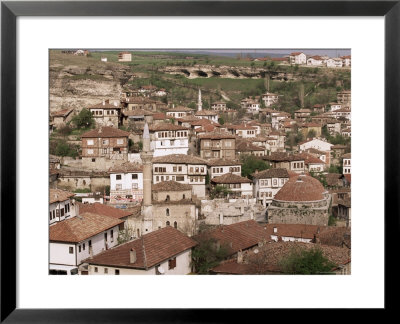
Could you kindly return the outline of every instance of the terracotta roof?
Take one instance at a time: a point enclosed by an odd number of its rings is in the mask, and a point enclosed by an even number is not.
[[[294,52],[289,55],[294,56],[296,56],[300,54],[304,54],[301,52]]]
[[[174,181],[170,180],[172,181],[166,181],[160,182],[156,184],[152,185],[152,190],[153,192],[170,191],[182,191],[191,190],[192,188],[192,186],[188,184],[182,184],[178,182]]]
[[[168,112],[193,112],[194,110],[190,108],[182,106],[176,106],[178,107],[171,108],[166,111]]]
[[[235,174],[231,173],[226,173],[226,174],[216,177],[215,177],[210,181],[218,184],[224,184],[243,183],[252,183],[252,181],[247,178],[239,176]]]
[[[320,243],[324,245],[343,247],[351,248],[351,230],[350,228],[342,227],[338,227],[334,226],[336,227],[328,227],[323,231],[317,235],[317,239],[318,238]]]
[[[333,187],[333,186],[337,186],[339,185],[339,181],[342,177],[343,176],[342,174],[334,173],[329,173],[325,175],[325,178],[328,186]]]
[[[216,116],[219,114],[217,113],[213,110],[203,110],[201,111],[197,111],[195,114],[195,116]]]
[[[228,166],[241,165],[241,163],[242,162],[233,160],[219,159],[212,159],[207,161],[208,166]]]
[[[163,113],[154,113],[153,116],[153,120],[164,120],[169,118]]]
[[[289,175],[287,169],[281,168],[271,168],[271,169],[260,171],[262,172],[254,173],[252,174],[253,178],[258,179],[278,178],[289,178]]]
[[[118,219],[132,215],[132,212],[125,210],[113,207],[99,203],[90,204],[86,204],[78,203],[80,213],[90,213],[99,215],[106,216]]]
[[[57,223],[54,225],[50,226],[50,241],[77,243],[94,236],[102,232],[120,224],[124,221],[111,217],[92,213],[84,212],[86,213],[80,213],[80,215]]]
[[[345,153],[347,154],[343,154],[342,157],[344,159],[351,159],[351,153]]]
[[[309,153],[304,152],[299,154],[296,156],[303,158],[305,162],[306,165],[313,164],[325,164],[325,162]]]
[[[171,154],[169,155],[161,156],[153,158],[152,163],[153,161],[153,165],[156,163],[163,163],[182,164],[195,164],[200,165],[198,164],[206,165],[207,161],[198,157],[196,157],[184,154]]]
[[[302,161],[305,159],[302,156],[294,154],[290,154],[286,152],[273,152],[268,156],[264,156],[263,159],[270,161],[278,162],[289,161]]]
[[[100,138],[113,137],[127,137],[131,134],[130,133],[113,127],[108,127],[104,126],[97,129],[94,129],[87,132],[81,135],[82,138],[97,138],[102,137]]]
[[[337,265],[343,265],[349,263],[351,259],[351,250],[341,247],[317,244],[298,242],[285,242],[282,241],[278,242],[274,242],[264,245],[258,249],[259,253],[256,254],[252,253],[247,254],[244,258],[245,262],[253,263],[250,261],[262,257],[267,271],[275,268],[276,271],[280,271],[280,261],[294,250],[300,249],[301,250],[309,250],[315,248],[320,248],[324,256],[333,263]]]
[[[303,109],[305,108],[297,110],[296,109],[295,113],[311,113],[311,110],[309,109]]]
[[[183,130],[188,130],[188,128],[186,127],[181,126],[172,124],[170,123],[162,123],[158,124],[154,124],[149,126],[149,130],[153,132],[158,131],[166,131]]]
[[[125,163],[109,168],[109,173],[124,173],[139,172],[137,173],[143,172],[143,165],[138,163],[134,163],[126,162]]]
[[[267,232],[264,226],[260,225],[255,220],[249,220],[229,225],[221,225],[214,229],[200,234],[193,237],[195,240],[200,241],[208,238],[212,238],[220,242],[221,245],[225,245],[229,247],[230,253],[231,255],[241,250],[245,250],[254,246],[261,242],[266,241],[266,242],[271,241],[270,237]]]
[[[218,130],[205,134],[202,134],[197,137],[200,139],[234,139],[236,138],[235,135],[231,134],[227,132],[220,131]]]
[[[51,116],[54,117],[64,117],[70,114],[74,109],[72,108],[67,108],[62,110],[61,110],[51,113]]]
[[[130,104],[153,104],[157,102],[155,101],[145,97],[139,96],[132,96],[134,97],[129,97],[125,98],[125,101]]]
[[[74,193],[66,191],[59,189],[50,189],[49,196],[49,204],[51,204],[55,202],[61,202],[66,200],[74,196]]]
[[[205,118],[200,118],[193,116],[190,122],[190,125],[193,126],[199,126],[210,125],[214,123],[210,120]]]
[[[103,252],[85,261],[90,264],[110,266],[141,269],[145,269],[150,268],[196,246],[197,242],[187,236],[171,226],[166,227],[144,235],[140,238],[118,246]],[[136,253],[136,262],[130,264],[130,252],[132,248]]]
[[[217,126],[213,124],[208,124],[206,125],[205,125],[201,127],[199,127],[195,129],[195,133],[206,133],[213,132],[217,127],[221,127],[219,126]]]
[[[239,141],[239,139],[236,143],[236,151],[239,152],[244,152],[261,151],[265,151],[265,148],[253,144],[249,141]]]
[[[278,192],[275,196],[273,200],[284,201],[297,201],[295,202],[304,201],[318,201],[324,199],[324,194],[325,190],[321,183],[316,179],[310,176],[304,175],[299,175],[298,177],[294,177],[290,178]]]

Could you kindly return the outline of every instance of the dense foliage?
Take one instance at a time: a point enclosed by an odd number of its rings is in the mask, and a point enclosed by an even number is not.
[[[212,238],[208,238],[206,239],[201,239],[198,245],[193,249],[192,254],[192,264],[194,267],[196,272],[200,274],[207,274],[211,268],[216,266],[229,255],[228,246],[218,244],[216,240]]]
[[[93,116],[92,115],[88,109],[83,108],[79,114],[73,117],[72,122],[75,126],[77,128],[89,128],[93,126],[94,124]]]
[[[322,251],[319,247],[315,247],[309,250],[298,248],[294,248],[287,256],[283,257],[279,264],[282,271],[287,274],[329,274],[336,265],[330,261],[323,255]]]
[[[252,155],[242,155],[240,159],[242,165],[242,169],[241,173],[243,177],[247,177],[252,180],[252,175],[256,170],[260,171],[265,170],[270,168],[270,164],[267,162],[259,158]]]

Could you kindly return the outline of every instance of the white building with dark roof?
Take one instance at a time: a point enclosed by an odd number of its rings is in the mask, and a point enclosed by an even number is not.
[[[257,197],[257,202],[261,204],[265,207],[269,206],[275,196],[287,181],[289,181],[289,175],[287,169],[281,168],[277,168],[275,169],[270,169],[259,172],[253,173],[253,194],[256,199]]]
[[[153,185],[165,181],[175,181],[183,184],[187,184],[191,185],[193,194],[200,198],[205,197],[205,180],[207,173],[207,161],[197,157],[181,154],[173,154],[169,155],[161,156],[153,158]]]

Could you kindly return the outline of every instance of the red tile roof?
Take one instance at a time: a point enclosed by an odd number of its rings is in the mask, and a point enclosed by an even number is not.
[[[139,173],[143,172],[143,165],[136,163],[125,162],[125,163],[110,168],[108,172],[111,173],[130,173],[134,172]]]
[[[50,189],[49,196],[49,203],[51,204],[55,202],[61,202],[69,199],[74,196],[74,193],[66,191],[59,189]]]
[[[97,214],[99,215],[106,216],[119,219],[132,215],[132,212],[125,210],[120,209],[110,206],[98,203],[90,204],[86,204],[78,203],[79,207],[79,210],[80,214],[88,212],[89,213]]]
[[[252,181],[247,178],[239,176],[235,174],[231,173],[226,173],[226,174],[216,177],[215,176],[212,180],[211,178],[211,182],[218,184],[228,184],[247,183],[252,183]]]
[[[141,269],[148,269],[175,256],[196,246],[197,242],[187,236],[171,226],[166,227],[144,235],[142,237],[103,252],[90,259],[85,260],[90,264]],[[136,262],[130,264],[130,252],[132,248],[136,253]]]
[[[182,154],[171,154],[169,155],[161,156],[153,158],[152,162],[154,163],[152,164],[159,163],[163,163],[182,164],[187,164],[206,165],[207,161],[198,157]]]
[[[94,129],[87,132],[81,135],[82,138],[102,138],[123,137],[127,137],[131,134],[129,132],[123,131],[113,127],[108,127],[104,126],[97,129]]]
[[[267,231],[265,227],[259,224],[253,220],[245,221],[236,223],[231,225],[222,225],[214,229],[200,234],[192,238],[198,241],[209,238],[213,238],[221,243],[221,245],[225,245],[229,247],[230,253],[233,254],[241,250],[244,250],[252,247],[263,241],[267,242],[271,241]]]
[[[50,241],[59,242],[77,243],[94,236],[104,231],[114,227],[124,222],[124,221],[111,217],[87,212],[83,212],[78,216],[59,222],[54,225],[50,226]]]
[[[324,194],[325,190],[321,183],[316,179],[310,176],[304,175],[299,175],[298,177],[294,177],[290,178],[278,192],[275,196],[273,200],[284,201],[291,201],[295,202],[306,201],[318,201],[324,199]]]
[[[174,181],[170,180],[172,181],[166,181],[160,182],[156,184],[152,185],[152,191],[154,192],[167,191],[183,191],[192,190],[192,186],[188,184],[184,184]]]

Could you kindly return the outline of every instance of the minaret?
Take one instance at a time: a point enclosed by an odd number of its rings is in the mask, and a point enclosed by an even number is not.
[[[143,167],[143,191],[142,212],[143,218],[142,231],[142,235],[152,231],[152,194],[151,190],[152,176],[152,161],[153,153],[150,148],[150,137],[148,125],[146,122],[144,129],[143,136],[143,148],[140,156],[142,161]]]
[[[201,94],[201,90],[199,87],[198,101],[198,105],[197,103],[198,109],[198,111],[201,111],[202,109],[202,105]]]

